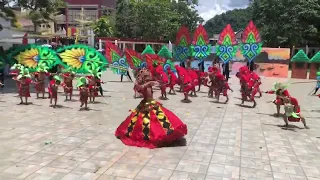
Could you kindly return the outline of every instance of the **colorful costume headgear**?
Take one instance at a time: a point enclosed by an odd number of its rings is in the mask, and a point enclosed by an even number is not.
[[[96,67],[92,66],[90,70],[87,71],[92,75],[90,76],[96,77],[100,79],[102,75],[101,71],[100,73],[99,70],[100,72],[100,67]]]
[[[274,91],[281,90],[283,91],[287,89],[288,88],[288,84],[283,83],[279,82],[275,82],[277,83],[274,83],[273,88]]]
[[[56,75],[52,78],[56,81],[62,82],[62,78],[60,76]]]
[[[87,82],[86,78],[82,77],[81,76],[78,80],[77,85],[77,87],[83,86],[87,84]]]
[[[48,72],[49,67],[44,63],[40,63],[39,65],[38,63],[37,69],[36,67],[37,72]]]
[[[21,68],[20,66],[20,72],[17,78],[17,79],[26,78],[31,78],[31,76],[29,72],[29,69],[22,66]]]
[[[14,70],[21,70],[24,66],[20,64],[15,64],[9,69]]]

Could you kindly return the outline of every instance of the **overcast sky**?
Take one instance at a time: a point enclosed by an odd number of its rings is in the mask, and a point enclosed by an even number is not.
[[[206,21],[210,19],[216,15],[220,14],[228,10],[231,10],[237,8],[244,8],[249,4],[249,0],[199,0],[199,5],[197,8],[202,18]]]

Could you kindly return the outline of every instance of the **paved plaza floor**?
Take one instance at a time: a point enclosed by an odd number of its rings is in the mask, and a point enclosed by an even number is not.
[[[0,180],[22,179],[53,180],[64,179],[85,180],[126,180],[131,179],[158,180],[220,180],[224,179],[245,180],[315,180],[320,178],[320,98],[307,95],[315,85],[315,81],[305,80],[292,80],[289,89],[290,93],[298,99],[310,130],[304,129],[302,123],[291,123],[288,129],[281,127],[284,123],[282,119],[274,116],[276,110],[274,105],[266,102],[274,100],[275,96],[264,94],[262,98],[257,100],[258,105],[254,109],[240,106],[238,80],[233,76],[230,82],[235,93],[230,93],[230,102],[226,104],[219,104],[206,97],[207,88],[203,88],[198,97],[192,99],[193,103],[187,104],[180,103],[183,94],[171,95],[167,101],[161,101],[167,108],[179,116],[188,125],[188,134],[185,138],[186,146],[162,148],[152,150],[143,148],[129,147],[122,144],[114,135],[115,130],[118,126],[129,114],[128,110],[136,107],[140,100],[133,98],[133,84],[128,82],[119,83],[120,77],[107,72],[103,77],[105,93],[105,97],[99,97],[96,104],[90,104],[91,111],[79,111],[79,101],[64,102],[63,93],[59,98],[60,109],[49,107],[49,100],[37,100],[34,93],[30,100],[33,104],[27,106],[17,105],[19,99],[12,89],[3,90],[0,96]],[[262,90],[269,90],[277,79],[263,78]],[[155,91],[155,99],[159,96],[159,91]],[[80,98],[76,95],[74,99]]]

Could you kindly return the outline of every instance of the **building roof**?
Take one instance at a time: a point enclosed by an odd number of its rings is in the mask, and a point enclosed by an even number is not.
[[[66,0],[64,1],[70,5],[99,5],[109,7],[113,7],[113,9],[116,5],[116,0]]]

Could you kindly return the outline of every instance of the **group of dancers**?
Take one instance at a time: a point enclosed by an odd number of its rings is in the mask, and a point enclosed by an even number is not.
[[[120,124],[115,133],[116,137],[120,139],[126,145],[151,148],[166,146],[180,139],[187,134],[187,125],[182,122],[176,115],[164,107],[153,98],[154,86],[159,86],[161,94],[161,99],[167,100],[167,88],[169,88],[169,94],[176,94],[175,86],[179,86],[180,91],[184,94],[184,98],[181,102],[191,103],[189,96],[196,97],[202,86],[208,87],[208,98],[214,98],[219,101],[221,95],[226,98],[225,103],[229,102],[228,91],[233,91],[230,87],[228,81],[221,73],[219,67],[214,65],[208,68],[208,72],[202,72],[197,69],[191,68],[191,61],[187,61],[185,68],[178,65],[175,66],[176,73],[170,68],[164,69],[162,65],[158,64],[149,65],[136,71],[135,76],[136,80],[134,85],[135,97],[142,97],[143,99],[135,109],[131,110],[131,114]],[[28,69],[18,63],[11,68],[11,73],[18,87],[21,104],[28,104],[28,99],[30,96],[30,85],[34,84],[37,96],[37,98],[45,98],[46,89],[45,84],[46,77],[49,77],[49,83],[48,88],[50,103],[53,107],[57,107],[58,93],[58,88],[62,87],[64,90],[66,101],[71,101],[73,93],[73,80],[78,79],[77,87],[79,91],[81,108],[88,109],[88,103],[94,103],[97,96],[99,88],[103,82],[100,80],[101,74],[98,68],[93,68],[90,75],[83,77],[78,77],[70,68],[60,73],[49,73],[48,68],[44,65],[39,65],[37,72],[30,73]],[[280,108],[283,104],[285,110],[284,117],[285,126],[288,126],[288,122],[302,122],[306,129],[307,127],[305,118],[301,115],[299,103],[296,99],[289,94],[286,83],[275,83],[273,89],[264,93],[270,94],[276,94],[276,99],[272,102],[276,105],[277,111],[277,115],[280,116]],[[239,79],[242,104],[247,101],[253,103],[253,109],[257,104],[254,97],[258,94],[261,98],[263,92],[260,90],[261,78],[254,72],[249,70],[247,66],[242,66],[235,76]]]
[[[60,86],[64,89],[65,97],[65,101],[71,101],[73,94],[73,80],[77,79],[77,89],[79,90],[81,109],[88,110],[88,103],[95,103],[95,100],[98,95],[99,90],[103,97],[103,92],[101,86],[102,81],[100,80],[101,76],[101,72],[99,72],[99,68],[93,68],[90,75],[83,77],[77,77],[76,73],[71,70],[73,69],[66,69],[59,73],[48,73],[48,67],[44,64],[38,65],[37,72],[30,73],[29,69],[20,64],[16,64],[11,67],[11,74],[16,82],[17,87],[20,99],[20,104],[24,105],[28,105],[28,98],[31,98],[30,91],[31,85],[35,85],[34,86],[36,93],[37,99],[41,98],[45,99],[46,90],[46,86],[45,82],[48,77],[49,83],[47,87],[49,94],[50,104],[53,108],[57,108],[58,98],[58,90]]]
[[[175,115],[170,111],[162,106],[159,102],[155,101],[153,97],[153,86],[160,86],[161,99],[168,99],[166,89],[170,87],[169,92],[175,94],[174,86],[179,84],[180,90],[184,95],[183,102],[191,103],[189,96],[196,96],[196,86],[198,86],[198,91],[200,91],[201,84],[209,88],[208,97],[215,97],[219,102],[219,96],[222,95],[226,97],[225,104],[229,100],[227,91],[231,89],[226,79],[221,73],[218,67],[214,66],[209,67],[209,70],[206,74],[196,69],[192,69],[190,65],[190,61],[186,61],[186,68],[176,65],[177,77],[170,68],[164,70],[160,64],[149,65],[136,72],[136,81],[134,86],[135,96],[140,95],[143,99],[135,109],[131,110],[131,113],[121,125],[116,129],[115,136],[118,138],[126,145],[151,148],[166,146],[181,138],[187,134],[187,126]],[[274,84],[273,90],[264,92],[268,94],[276,94],[276,100],[273,101],[277,108],[277,116],[280,116],[280,108],[283,104],[285,112],[283,118],[285,124],[285,128],[289,126],[288,122],[302,122],[305,128],[310,128],[306,125],[306,121],[301,113],[299,104],[296,98],[292,97],[288,92],[286,84],[278,82]],[[263,92],[260,90],[261,78],[255,73],[249,70],[247,66],[242,66],[236,75],[239,79],[242,104],[246,101],[253,102],[253,109],[257,104],[254,97],[259,93],[260,98]]]

